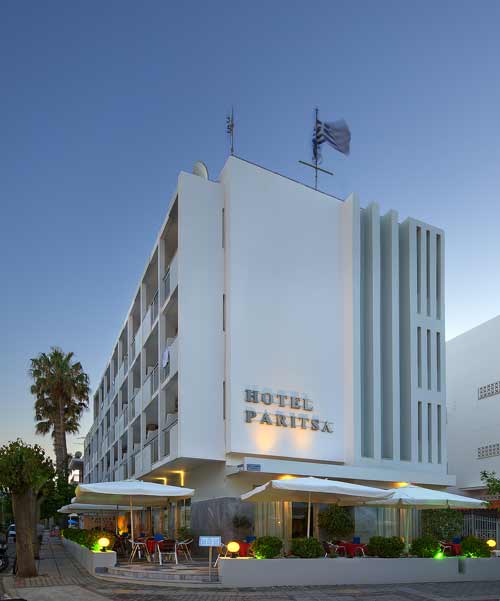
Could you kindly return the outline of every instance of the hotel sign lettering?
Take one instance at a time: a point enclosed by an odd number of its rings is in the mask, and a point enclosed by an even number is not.
[[[247,389],[245,392],[245,402],[249,404],[245,412],[245,419],[246,423],[257,423],[280,427],[304,429],[329,433],[333,433],[333,426],[332,422],[321,420],[311,415],[314,409],[312,401],[301,397],[281,394],[276,394]],[[271,410],[273,405],[279,408],[275,411]],[[284,413],[284,410],[293,410],[288,413]],[[309,415],[302,413],[307,411]]]

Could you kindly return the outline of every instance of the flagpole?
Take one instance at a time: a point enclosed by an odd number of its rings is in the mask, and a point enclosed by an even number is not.
[[[318,107],[316,107],[315,110],[315,120],[314,129],[316,142],[315,163],[315,190],[317,190],[318,182],[318,156],[317,135],[318,113]]]

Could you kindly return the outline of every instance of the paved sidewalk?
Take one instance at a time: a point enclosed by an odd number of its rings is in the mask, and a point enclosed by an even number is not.
[[[486,583],[479,582],[401,585],[294,587],[259,589],[203,589],[177,588],[169,586],[153,586],[147,581],[141,584],[116,583],[91,576],[68,555],[58,539],[46,539],[41,551],[39,566],[40,577],[29,579],[22,579],[8,575],[0,575],[0,599],[2,599],[2,587],[11,599],[24,599],[28,601],[500,601],[500,572],[499,581]]]

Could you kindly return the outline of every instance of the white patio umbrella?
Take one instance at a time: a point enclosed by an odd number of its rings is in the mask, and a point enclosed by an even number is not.
[[[390,507],[397,507],[401,508],[410,507],[417,509],[450,508],[462,509],[473,508],[484,508],[488,506],[488,502],[472,498],[454,494],[443,491],[430,489],[414,485],[409,484],[395,489],[390,489],[393,493],[392,497],[367,502],[366,505],[372,505]]]
[[[91,503],[107,505],[124,505],[128,503],[131,519],[131,537],[134,541],[133,520],[133,503],[148,507],[162,507],[171,499],[183,499],[190,498],[194,493],[194,489],[166,485],[136,480],[119,481],[84,484],[79,484],[76,489],[76,503]]]
[[[63,514],[72,514],[76,515],[80,514],[104,512],[112,512],[129,511],[129,505],[104,505],[77,503],[72,503],[58,508],[57,512]],[[143,510],[144,507],[134,505],[133,510]]]
[[[308,502],[307,535],[308,539],[310,535],[310,525],[311,503],[328,503],[349,506],[363,504],[370,500],[390,498],[394,492],[376,488],[339,481],[310,477],[304,477],[279,480],[272,480],[240,496],[242,501],[257,502],[288,501]]]
[[[392,490],[394,494],[389,498],[366,502],[366,505],[396,508],[403,509],[409,508],[420,509],[434,509],[451,508],[456,509],[479,508],[484,508],[488,506],[487,502],[472,498],[454,494],[443,491],[430,489],[414,485],[409,484]],[[405,518],[404,523],[404,540],[406,546],[408,548],[410,523]]]

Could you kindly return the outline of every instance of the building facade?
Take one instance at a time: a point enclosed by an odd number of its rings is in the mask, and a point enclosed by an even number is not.
[[[444,290],[444,235],[442,230],[410,218],[401,223],[393,210],[381,216],[377,203],[362,209],[355,194],[342,201],[236,157],[229,157],[217,181],[181,172],[164,222],[93,400],[94,423],[85,440],[85,480],[89,482],[133,477],[184,485],[197,489],[191,505],[191,525],[194,530],[206,528],[224,530],[233,514],[254,511],[239,504],[238,495],[274,477],[314,475],[385,486],[404,481],[437,486],[454,485],[454,478],[447,473]],[[256,531],[268,517],[258,514],[254,515]],[[287,521],[300,521],[291,508]]]
[[[500,412],[498,408],[500,397],[500,353],[497,349],[496,343],[500,336],[500,316],[484,323],[447,342],[448,429],[449,468],[456,474],[458,488],[474,496],[487,498],[486,491],[480,476],[482,471],[494,471],[500,475]]]

